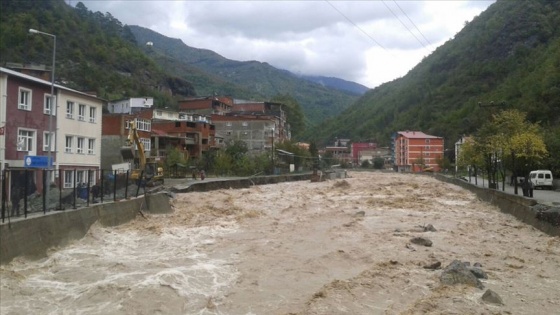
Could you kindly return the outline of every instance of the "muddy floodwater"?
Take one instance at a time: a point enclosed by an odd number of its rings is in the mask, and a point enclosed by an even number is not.
[[[468,191],[456,186],[438,181],[428,176],[392,173],[350,172],[350,178],[313,183],[306,181],[257,186],[245,189],[178,194],[173,202],[174,213],[166,215],[146,215],[124,225],[113,227],[93,226],[86,237],[63,248],[53,248],[46,258],[34,261],[20,258],[0,267],[0,314],[329,314],[560,314],[560,237],[551,237],[481,201]],[[423,267],[439,262],[445,267],[455,260],[480,264],[489,279],[481,279],[484,289],[463,285],[447,286],[440,282],[441,269],[427,269]],[[480,299],[487,288],[501,296],[503,305],[493,304]],[[411,243],[413,237],[424,237],[432,241],[431,247]],[[436,231],[425,231],[428,224],[432,224]]]

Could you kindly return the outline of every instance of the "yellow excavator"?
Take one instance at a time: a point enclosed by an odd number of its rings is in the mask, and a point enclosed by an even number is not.
[[[163,168],[158,165],[154,158],[146,158],[144,150],[144,146],[139,138],[136,126],[137,126],[135,118],[134,120],[127,122],[129,131],[128,137],[126,143],[126,145],[121,148],[121,154],[124,160],[130,160],[135,161],[131,164],[137,164],[139,168],[133,168],[129,177],[140,185],[153,186],[164,184]],[[137,157],[134,153],[135,145],[137,149]]]

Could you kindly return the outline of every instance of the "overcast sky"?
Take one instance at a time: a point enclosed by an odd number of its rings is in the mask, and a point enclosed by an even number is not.
[[[90,11],[108,12],[124,24],[146,27],[168,37],[178,38],[191,47],[209,49],[229,59],[241,61],[254,60],[268,63],[278,68],[301,74],[330,76],[360,83],[371,88],[403,76],[424,58],[460,31],[467,21],[471,21],[495,1],[474,0],[470,1],[287,1],[135,1],[81,0]],[[73,5],[79,2],[66,0]]]

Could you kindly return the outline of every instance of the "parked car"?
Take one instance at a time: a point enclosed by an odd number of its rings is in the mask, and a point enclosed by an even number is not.
[[[552,172],[549,170],[534,170],[536,171],[531,171],[529,175],[529,178],[532,184],[535,189],[539,188],[546,189],[553,189],[553,179]]]

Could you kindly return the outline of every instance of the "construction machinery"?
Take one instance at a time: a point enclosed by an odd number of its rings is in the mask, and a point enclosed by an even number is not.
[[[143,143],[140,140],[137,130],[136,119],[127,122],[129,131],[128,137],[126,143],[126,145],[121,148],[121,154],[124,160],[133,160],[132,165],[137,165],[131,169],[130,178],[135,181],[140,185],[153,186],[164,184],[163,168],[158,165],[154,158],[147,158],[145,154]],[[136,157],[134,151],[136,145]]]

